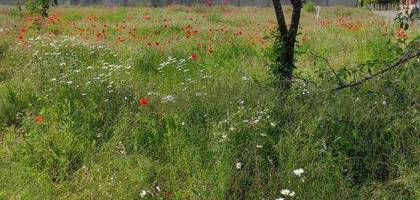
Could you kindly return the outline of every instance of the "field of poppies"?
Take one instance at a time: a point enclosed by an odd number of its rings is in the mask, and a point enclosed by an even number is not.
[[[97,7],[56,7],[50,10],[48,19],[35,16],[20,16],[13,7],[0,7],[0,199],[420,199],[419,82],[419,59],[415,59],[398,69],[357,87],[334,92],[329,90],[337,86],[336,79],[351,81],[378,70],[399,57],[411,41],[418,39],[420,31],[415,25],[404,31],[367,10],[341,7],[321,8],[320,19],[313,13],[303,12],[297,51],[295,81],[289,95],[285,98],[274,85],[269,63],[272,44],[272,32],[276,26],[273,8],[243,8],[216,6],[142,8]],[[286,15],[290,16],[291,9],[286,8]]]

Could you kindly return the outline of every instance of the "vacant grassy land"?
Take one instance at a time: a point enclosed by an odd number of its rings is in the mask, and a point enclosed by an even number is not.
[[[284,99],[272,85],[272,77],[268,63],[272,41],[270,34],[275,26],[275,18],[272,8],[195,7],[145,8],[70,7],[51,9],[49,18],[43,21],[35,17],[18,17],[16,11],[6,8],[0,9],[0,199],[276,199],[281,197],[287,199],[420,199],[419,80],[419,59],[412,61],[399,70],[388,73],[359,87],[338,92],[328,92],[337,85],[329,65],[347,81],[355,80],[372,71],[377,71],[390,61],[398,58],[405,43],[419,36],[418,27],[412,27],[404,34],[396,34],[396,26],[386,24],[372,13],[364,10],[338,7],[322,8],[320,20],[315,20],[315,14],[304,12],[298,50],[296,76],[310,80],[311,83],[297,80],[288,98]],[[377,63],[366,69],[359,63]]]

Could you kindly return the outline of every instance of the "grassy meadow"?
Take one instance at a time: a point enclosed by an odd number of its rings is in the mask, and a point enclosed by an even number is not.
[[[347,82],[358,79],[370,71],[378,71],[387,63],[398,58],[405,43],[419,36],[419,27],[412,26],[403,37],[396,35],[397,28],[368,10],[342,7],[322,7],[319,21],[314,13],[303,12],[297,51],[296,76],[310,81],[296,80],[287,98],[272,85],[273,77],[268,63],[273,42],[271,34],[276,25],[273,8],[205,7],[201,6],[157,8],[98,7],[55,7],[49,10],[49,18],[44,20],[31,16],[19,17],[14,8],[0,7],[0,199],[277,199],[420,199],[419,59],[415,59],[400,69],[385,74],[358,87],[334,92],[328,91],[337,86],[329,65],[338,73],[350,72],[344,77]],[[375,65],[367,70],[361,64],[375,61]],[[291,9],[286,8],[285,14],[290,17]]]

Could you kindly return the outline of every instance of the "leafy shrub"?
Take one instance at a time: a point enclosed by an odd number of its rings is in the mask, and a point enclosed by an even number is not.
[[[316,10],[316,5],[313,1],[309,1],[305,3],[303,7],[305,11],[310,12],[315,12]]]
[[[31,15],[40,15],[44,17],[48,17],[48,15],[47,11],[49,8],[49,0],[26,0],[25,3],[25,7]]]
[[[9,15],[13,17],[19,17],[20,16],[20,12],[18,8],[11,8],[9,11]]]

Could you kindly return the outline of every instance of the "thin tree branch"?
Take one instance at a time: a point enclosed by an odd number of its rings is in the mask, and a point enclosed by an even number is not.
[[[420,56],[420,49],[416,49],[409,51],[403,55],[400,59],[395,62],[387,67],[371,75],[369,75],[357,81],[354,81],[350,83],[346,84],[345,84],[334,89],[331,91],[337,91],[356,86],[363,84],[364,82],[372,79],[383,74],[384,73],[395,68],[399,68],[400,67],[407,62],[412,59],[416,58]]]
[[[341,80],[336,72],[330,63],[329,60],[324,57],[320,55],[318,55],[314,53],[310,50],[309,51],[309,52],[315,60],[316,59],[320,59],[326,63],[328,67],[334,75],[341,87],[342,84],[343,86],[343,81]]]
[[[280,0],[272,0],[275,11],[278,27],[279,30],[281,34],[282,35],[284,36],[287,32],[287,28],[285,18],[283,13],[282,6]]]

